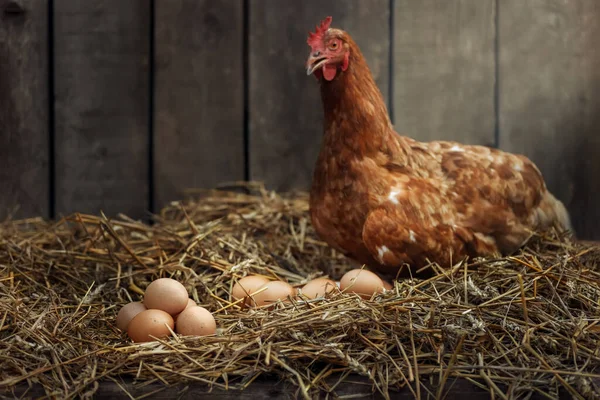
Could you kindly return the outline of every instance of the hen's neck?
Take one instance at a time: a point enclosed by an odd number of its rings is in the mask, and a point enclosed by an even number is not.
[[[342,146],[349,146],[353,152],[365,155],[379,151],[385,151],[392,136],[397,136],[394,132],[383,97],[372,76],[366,62],[357,47],[351,49],[349,67],[332,81],[321,81],[321,95],[324,109],[325,141],[331,145]]]

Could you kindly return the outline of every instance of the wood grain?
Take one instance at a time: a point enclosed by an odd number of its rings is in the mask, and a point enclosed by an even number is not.
[[[56,0],[54,4],[56,145],[56,207],[58,213],[84,212],[97,213],[102,210],[109,215],[124,213],[135,218],[143,216],[148,207],[148,104],[149,82],[148,71],[150,2],[142,0],[123,1],[117,0]]]
[[[575,230],[580,238],[600,239],[600,116],[600,3],[595,0],[575,0],[568,2],[553,0],[508,0],[499,2],[500,132],[500,147],[506,150],[526,154],[539,166],[551,191],[564,201],[572,216]]]
[[[203,383],[194,382],[178,385],[166,386],[159,382],[147,384],[141,381],[137,383],[128,378],[120,379],[118,384],[114,381],[102,380],[93,395],[98,399],[120,399],[127,400],[132,398],[169,399],[210,399],[233,400],[254,400],[303,398],[296,386],[287,381],[274,376],[261,376],[243,390],[225,390],[218,387],[209,387]],[[335,374],[326,380],[332,389],[330,393],[322,392],[320,398],[356,398],[377,400],[386,398],[374,389],[367,378],[356,374],[349,375],[340,384],[340,374]],[[443,398],[452,399],[482,400],[490,398],[490,393],[465,379],[450,378],[446,381],[442,394]],[[12,393],[12,397],[22,396],[33,397],[40,397],[46,394],[40,385],[35,384],[31,386],[25,385],[17,386]],[[438,381],[436,377],[431,377],[431,382],[425,379],[421,380],[421,392],[425,398],[436,393],[438,386]],[[409,388],[405,387],[399,390],[389,390],[390,398],[401,400],[411,400],[415,398]],[[538,400],[545,398],[534,392],[530,399]],[[507,392],[507,387],[499,385],[502,391]],[[568,396],[561,396],[562,400]]]
[[[23,14],[16,9],[6,9],[10,2],[6,0],[0,0],[0,183],[2,190],[0,197],[0,220],[7,218],[20,218],[38,216],[49,217],[49,171],[48,92],[48,9],[46,2],[30,0],[22,1]]]
[[[395,0],[394,17],[394,124],[398,132],[421,141],[440,140],[453,140],[470,144],[495,145],[494,93],[494,79],[495,0]]]
[[[359,45],[386,100],[389,92],[389,0],[371,0],[365,1],[343,0],[325,1],[313,0],[263,0],[250,2],[249,120],[250,178],[267,182],[268,187],[280,190],[295,188],[307,189],[310,184],[323,133],[323,114],[318,85],[314,77],[307,77],[304,66],[310,50],[306,43],[306,35],[324,18],[330,14],[333,18],[332,26],[346,30]]]
[[[224,181],[243,180],[245,171],[244,148],[243,7],[243,2],[238,0],[174,0],[156,2],[155,33],[155,136],[154,156],[155,188],[155,202],[158,209],[169,201],[181,198],[185,188],[210,188]]]

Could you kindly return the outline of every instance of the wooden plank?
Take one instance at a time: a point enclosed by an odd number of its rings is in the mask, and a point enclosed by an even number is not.
[[[156,2],[155,33],[155,144],[154,148],[155,200],[158,209],[169,201],[181,198],[183,190],[187,188],[210,188],[224,181],[243,180],[245,172],[244,144],[243,2],[238,0],[175,0]]]
[[[495,146],[494,90],[494,73],[495,0],[396,0],[394,11],[394,121],[397,132],[422,141],[439,140],[452,140],[472,144]]]
[[[50,186],[49,159],[48,104],[48,8],[46,3],[32,0],[22,1],[22,12],[15,6],[7,8],[11,2],[7,0],[0,0],[0,184],[2,191],[0,198],[0,220],[10,217],[16,217],[49,216],[49,190]]]
[[[564,201],[571,214],[576,232],[581,238],[600,239],[600,158],[597,154],[600,150],[600,43],[600,3],[596,0],[574,0],[569,2],[544,0],[526,1],[509,0],[499,2],[500,139],[502,149],[526,154],[539,166],[551,191]]]
[[[143,0],[55,0],[54,4],[56,133],[56,207],[58,213],[85,212],[96,213],[102,210],[109,215],[124,213],[135,218],[142,217],[148,208],[148,119],[149,78],[148,74],[150,2]]]
[[[343,0],[328,1],[312,0],[263,0],[250,2],[249,118],[250,178],[265,181],[269,187],[281,190],[296,188],[308,189],[312,178],[312,172],[321,143],[323,114],[318,86],[314,78],[306,76],[304,65],[310,50],[306,43],[306,36],[325,16],[333,16],[332,26],[346,30],[359,45],[386,100],[389,92],[389,0],[373,0],[365,1]]]
[[[264,376],[258,378],[243,390],[227,390],[193,381],[178,385],[166,386],[159,382],[149,384],[142,381],[134,382],[129,378],[124,378],[118,384],[114,381],[102,380],[93,394],[96,399],[127,400],[132,398],[171,399],[175,398],[182,399],[256,400],[302,398],[298,388],[287,380]],[[385,399],[383,395],[374,389],[368,379],[358,374],[351,374],[339,384],[340,374],[337,374],[326,380],[333,389],[330,393],[322,392],[320,397],[314,396],[314,398],[356,398],[376,400]],[[443,398],[463,398],[469,400],[489,399],[490,395],[488,391],[479,387],[465,379],[451,377],[444,383]],[[25,395],[29,398],[46,396],[45,390],[38,384],[32,385],[20,385],[11,393],[12,397],[20,397]],[[406,386],[399,390],[389,389],[389,396],[394,399],[401,400],[411,400],[415,398],[414,394]],[[436,393],[438,386],[437,378],[433,377],[430,382],[424,378],[421,382],[421,393],[426,395]],[[533,392],[531,398],[533,400],[543,399],[543,396]],[[507,388],[503,384],[498,384],[502,391],[507,392]],[[567,399],[567,396],[561,394],[561,399]]]

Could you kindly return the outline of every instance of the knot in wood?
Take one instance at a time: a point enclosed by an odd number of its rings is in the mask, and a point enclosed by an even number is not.
[[[23,3],[19,0],[11,0],[5,5],[3,9],[3,13],[6,15],[20,15],[25,13],[25,9],[22,4]]]

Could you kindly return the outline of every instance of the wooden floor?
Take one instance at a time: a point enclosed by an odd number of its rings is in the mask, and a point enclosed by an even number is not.
[[[273,378],[264,377],[256,380],[246,390],[225,390],[217,388],[210,389],[206,385],[194,383],[187,385],[179,385],[167,387],[160,383],[145,385],[125,379],[118,384],[112,381],[102,381],[93,397],[99,399],[131,400],[131,398],[158,399],[202,399],[245,400],[280,399],[302,398],[297,388],[292,384]],[[330,393],[321,393],[320,398],[340,398],[385,399],[379,392],[373,393],[366,378],[357,375],[348,377],[343,383],[339,385]],[[491,398],[489,392],[473,384],[465,379],[450,379],[445,384],[441,397],[445,399],[486,400]],[[33,386],[29,388],[25,385],[19,385],[13,394],[3,393],[6,398],[20,397],[27,398],[37,398],[49,395],[39,386]],[[419,396],[423,399],[434,399],[438,390],[437,384],[426,381],[422,383]],[[398,391],[389,391],[390,398],[402,400],[415,399],[414,395],[408,387]],[[529,398],[533,400],[548,398],[536,392]],[[560,394],[560,400],[569,398],[566,392]],[[333,384],[337,381],[334,378],[329,381]],[[501,387],[504,392],[508,389]]]

